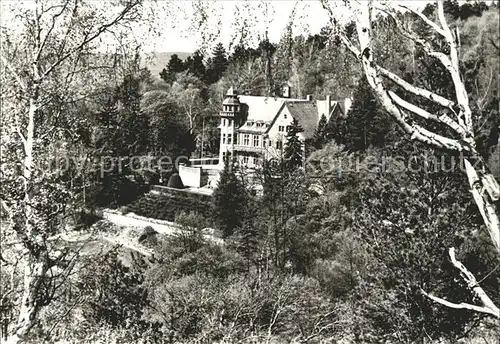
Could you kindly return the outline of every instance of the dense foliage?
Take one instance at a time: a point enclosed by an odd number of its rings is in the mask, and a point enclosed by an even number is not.
[[[64,274],[57,268],[47,268],[54,277],[41,280],[40,302],[45,302],[41,320],[36,322],[30,335],[32,342],[125,343],[477,343],[479,339],[493,343],[498,337],[497,323],[479,313],[445,307],[426,298],[423,291],[446,297],[450,302],[477,302],[446,253],[453,246],[460,261],[475,274],[480,285],[499,305],[500,273],[497,254],[487,237],[480,215],[470,196],[460,157],[403,138],[400,130],[389,119],[345,49],[326,29],[310,37],[285,35],[276,45],[265,38],[253,48],[240,43],[230,52],[218,43],[208,58],[199,50],[184,61],[174,54],[156,82],[137,65],[79,111],[89,115],[88,128],[81,128],[82,144],[99,164],[109,156],[120,156],[122,165],[106,166],[106,174],[89,173],[67,182],[88,185],[82,207],[129,205],[122,210],[150,218],[177,222],[168,236],[152,227],[128,228],[136,236],[126,241],[102,235],[125,231],[101,220],[88,231],[46,238],[53,241],[86,242],[68,264],[75,264],[74,273]],[[297,139],[302,130],[296,120],[288,131],[283,161],[267,163],[253,177],[262,185],[262,194],[253,191],[247,174],[227,158],[213,197],[178,189],[157,187],[145,195],[146,183],[166,182],[175,169],[170,162],[162,170],[134,168],[132,157],[140,155],[146,162],[165,155],[216,154],[218,145],[216,116],[224,93],[230,85],[247,94],[279,95],[283,84],[291,84],[293,97],[333,95],[337,99],[352,95],[353,103],[345,117],[321,118],[309,150]],[[463,75],[481,126],[477,128],[477,144],[494,168],[500,159],[498,101],[498,11],[484,4],[446,1],[447,16],[462,31]],[[374,24],[381,63],[414,84],[447,96],[454,92],[450,78],[441,65],[395,33],[394,24],[382,17]],[[14,319],[15,291],[1,295],[2,317]],[[20,283],[23,274],[8,275],[1,270],[1,288]],[[434,111],[433,105],[401,92],[401,97]],[[408,19],[424,36],[430,29],[406,13]],[[436,10],[431,4],[424,10],[430,15]]]

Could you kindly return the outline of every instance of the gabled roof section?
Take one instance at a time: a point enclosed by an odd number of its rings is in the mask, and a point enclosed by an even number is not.
[[[237,97],[239,98],[240,103],[248,105],[248,111],[247,120],[259,121],[268,122],[272,122],[285,101],[289,101],[292,99],[284,98],[257,96],[253,96],[241,95]],[[302,102],[306,102],[306,99],[295,99],[292,101]]]
[[[287,107],[290,114],[293,118],[297,120],[299,124],[304,130],[303,134],[306,139],[312,138],[316,130],[319,118],[318,112],[318,108],[315,102],[298,102],[288,101],[283,104]]]

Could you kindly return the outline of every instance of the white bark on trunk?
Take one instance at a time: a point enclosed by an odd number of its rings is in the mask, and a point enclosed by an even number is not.
[[[16,343],[24,339],[34,325],[37,314],[39,310],[39,301],[38,301],[40,285],[47,271],[47,265],[43,262],[32,261],[28,263],[25,268],[24,275],[24,286],[23,295],[20,307],[20,312],[16,326],[14,336],[10,339],[12,343]]]
[[[486,174],[478,173],[470,162],[465,158],[464,163],[469,183],[474,200],[480,212],[488,231],[493,244],[500,254],[500,223],[496,206],[492,201],[490,194],[485,186],[485,180],[493,180],[494,183],[497,183],[491,173]],[[498,184],[496,184],[496,190],[498,190]]]
[[[404,101],[393,93],[389,92],[385,85],[377,67],[373,60],[373,53],[371,49],[372,38],[371,13],[372,9],[370,0],[367,5],[362,6],[362,12],[356,23],[361,55],[360,57],[365,74],[370,85],[386,110],[411,137],[412,139],[420,141],[436,148],[446,149],[452,151],[465,151],[475,158],[482,161],[475,148],[471,120],[471,113],[467,94],[458,69],[457,46],[447,24],[442,32],[451,47],[451,58],[446,57],[441,60],[447,60],[446,67],[451,75],[457,95],[457,102],[460,108],[460,112],[458,116],[458,125],[448,117],[435,117],[434,120],[440,121],[455,129],[456,132],[461,134],[463,141],[453,139],[429,131],[409,121],[409,112],[423,117],[432,115],[422,109],[415,109],[415,106]],[[466,159],[465,164],[466,170],[474,200],[478,207],[490,235],[491,239],[497,250],[500,254],[500,230],[499,219],[496,206],[494,202],[498,201],[500,192],[497,181],[490,173],[483,171],[476,171],[470,162]],[[446,24],[442,10],[442,3],[438,4],[442,26]],[[484,162],[480,165],[486,170]]]

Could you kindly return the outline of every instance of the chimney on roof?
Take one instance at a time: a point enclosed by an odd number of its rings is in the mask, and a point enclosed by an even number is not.
[[[344,104],[344,108],[345,114],[346,116],[349,110],[352,105],[352,98],[350,97],[346,98],[345,97]]]
[[[312,95],[308,94],[306,97],[306,100],[310,102],[311,100],[312,102]]]
[[[282,97],[285,98],[290,98],[290,87],[289,85],[285,85],[284,87],[283,85],[282,93]]]
[[[331,99],[331,95],[327,95],[326,98],[326,111],[327,113],[325,114],[328,120],[330,117],[330,115],[332,110]]]

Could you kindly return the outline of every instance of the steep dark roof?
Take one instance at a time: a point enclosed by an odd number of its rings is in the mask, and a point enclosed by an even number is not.
[[[317,107],[315,102],[288,102],[288,100],[285,104],[293,118],[298,120],[299,125],[304,129],[303,133],[306,139],[312,138],[316,130],[317,125],[318,121],[318,112]]]

